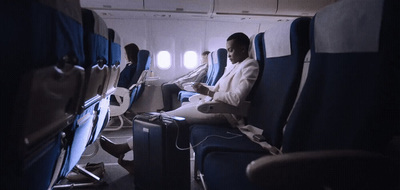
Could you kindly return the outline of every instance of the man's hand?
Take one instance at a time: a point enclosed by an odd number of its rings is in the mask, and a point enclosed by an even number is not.
[[[209,89],[201,84],[202,83],[194,83],[192,87],[193,87],[193,88],[196,92],[204,95],[209,95],[207,94],[209,90]]]

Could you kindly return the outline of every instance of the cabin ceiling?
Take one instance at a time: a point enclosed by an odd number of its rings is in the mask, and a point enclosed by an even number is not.
[[[177,18],[178,19],[199,19],[206,20],[257,21],[261,19],[282,19],[301,16],[312,16],[321,8],[338,0],[80,0],[82,7],[96,11],[102,18],[113,19],[130,19],[134,18],[159,19]]]

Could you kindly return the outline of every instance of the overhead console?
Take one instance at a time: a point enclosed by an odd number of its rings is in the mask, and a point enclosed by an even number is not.
[[[218,15],[228,14],[239,15],[273,15],[276,13],[278,4],[277,0],[245,0],[247,1],[239,0],[215,0],[214,9],[214,13]]]
[[[146,18],[153,17],[163,17],[167,18],[174,17],[185,17],[189,16],[207,19],[225,18],[244,17],[253,17],[253,18],[270,16],[275,17],[287,17],[312,16],[321,8],[339,0],[245,0],[247,1],[239,0],[162,0],[162,3],[158,0],[81,0],[81,6],[98,12],[103,18],[138,18],[142,17]]]

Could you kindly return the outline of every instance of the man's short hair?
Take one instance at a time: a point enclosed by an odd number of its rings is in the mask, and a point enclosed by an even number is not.
[[[204,53],[203,51],[201,55],[204,56],[208,55],[210,52],[211,51],[204,51]]]
[[[227,41],[234,40],[240,45],[242,45],[246,47],[247,48],[248,48],[250,44],[250,40],[246,34],[239,32],[233,34],[227,38]]]

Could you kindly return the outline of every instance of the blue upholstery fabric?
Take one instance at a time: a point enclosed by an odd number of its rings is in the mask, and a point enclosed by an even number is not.
[[[83,69],[77,66],[84,61],[82,23],[79,14],[75,15],[53,6],[51,2],[41,1],[6,1],[1,3],[4,10],[0,12],[1,36],[1,44],[0,60],[2,64],[1,75],[1,85],[4,90],[1,94],[2,104],[2,120],[3,134],[0,139],[2,171],[1,183],[3,189],[48,189],[55,168],[55,164],[61,151],[61,131],[67,126],[77,109],[78,100],[82,87],[84,74]],[[80,7],[79,2],[62,2],[61,6],[80,13]]]
[[[86,78],[85,79],[85,89],[86,91],[84,100],[85,102],[85,107],[89,106],[95,102],[99,100],[104,87],[108,69],[107,63],[108,61],[108,30],[103,20],[94,12],[90,10],[86,9],[82,9],[82,15],[84,31],[84,50],[86,58],[84,66]]]
[[[222,48],[210,53],[212,55],[208,56],[210,57],[209,61],[213,64],[209,64],[206,77],[207,77],[206,82],[207,86],[214,86],[218,81],[223,74],[226,66],[227,64],[227,50]],[[190,97],[198,93],[194,92],[186,91],[180,91],[178,94],[178,98],[180,102],[188,102]]]
[[[131,81],[132,85],[137,83],[139,78],[141,74],[144,70],[149,70],[151,65],[151,61],[150,52],[147,50],[139,50],[138,54],[138,58],[137,67],[133,77]],[[140,84],[131,90],[130,101],[130,105],[128,109],[130,109],[134,102],[135,101],[140,97],[143,92],[145,88],[145,86],[144,84]]]
[[[151,60],[150,56],[150,52],[147,50],[139,50],[138,54],[138,58],[137,67],[132,78],[130,82],[130,86],[137,83],[138,80],[141,74],[144,70],[148,70],[150,67]]]
[[[307,80],[297,104],[288,122],[283,143],[283,151],[288,152],[315,150],[344,149],[359,149],[371,151],[381,151],[390,139],[394,132],[400,125],[399,117],[400,113],[400,66],[399,62],[400,58],[399,51],[400,42],[399,37],[399,11],[395,7],[399,8],[399,2],[386,0],[384,5],[379,40],[379,50],[375,52],[362,52],[324,53],[316,52],[314,28],[315,18],[311,25],[311,57],[310,68]],[[347,20],[329,23],[330,27],[337,24],[339,25]],[[357,15],[370,14],[364,10],[358,10]],[[361,16],[359,24],[369,24]],[[328,8],[335,10],[339,4],[333,4]],[[346,38],[345,32],[338,37]],[[350,28],[343,28],[343,30],[353,30]],[[374,7],[375,10],[383,7]],[[342,1],[346,3],[355,1]],[[330,18],[331,21],[337,18]],[[360,39],[366,41],[370,39]],[[317,12],[316,17],[320,16]]]
[[[211,77],[214,70],[212,57],[211,56],[212,53],[213,52],[209,53],[207,57],[208,59],[208,68],[206,76],[205,83],[209,85],[210,83],[211,85],[212,78],[213,77]]]
[[[310,18],[297,18],[291,24],[290,30],[291,54],[287,56],[266,58],[265,61],[261,77],[253,92],[252,101],[247,119],[247,123],[260,128],[264,130],[263,135],[269,144],[279,148],[281,146],[283,126],[285,126],[286,120],[295,101],[301,78],[304,60],[306,54],[309,48],[308,33]],[[217,189],[221,187],[225,187],[231,189],[243,189],[244,186],[247,189],[257,188],[248,186],[249,182],[245,176],[245,166],[254,159],[270,153],[263,149],[259,145],[250,141],[246,136],[233,139],[227,139],[215,138],[206,140],[194,149],[196,154],[196,166],[204,175],[209,189]],[[225,134],[229,131],[230,132],[240,133],[239,130],[227,127],[199,125],[193,125],[191,133],[191,145],[197,144],[207,136],[217,134]],[[233,162],[229,165],[227,158],[243,163],[243,166],[237,167]],[[226,170],[222,170],[215,166],[219,164],[226,167]],[[272,45],[276,46],[278,44],[269,44],[264,38],[265,46]],[[243,176],[240,180],[236,179],[234,175]]]
[[[195,165],[198,170],[203,172],[203,163],[207,154],[211,152],[225,151],[228,152],[232,151],[235,152],[239,151],[242,152],[255,152],[264,155],[267,153],[260,145],[256,144],[249,140],[247,136],[243,135],[237,128],[233,128],[228,125],[224,126],[204,125],[193,125],[191,128],[191,143],[196,153],[195,156]],[[206,140],[203,142],[201,141]]]
[[[107,86],[107,94],[112,94],[117,86],[117,84],[120,72],[121,52],[121,48],[119,36],[113,29],[109,28],[108,30],[109,46],[109,59],[108,64],[107,64],[110,70],[110,75],[109,80]]]
[[[227,50],[223,48],[221,48],[216,51],[212,52],[211,57],[213,61],[213,72],[210,74],[212,74],[210,78],[212,79],[208,85],[210,86],[214,86],[218,81],[223,74],[226,66],[227,64]]]
[[[215,151],[206,155],[204,163],[207,167],[204,168],[204,180],[206,183],[208,190],[234,189],[241,190],[258,190],[263,189],[258,187],[249,180],[246,176],[246,168],[249,162],[265,155],[265,154],[256,153],[252,152],[239,152],[219,151]]]
[[[84,34],[83,36],[84,42],[85,61],[82,65],[85,70],[84,94],[81,103],[79,112],[71,126],[67,131],[68,145],[66,153],[66,157],[60,177],[66,176],[73,168],[77,164],[87,145],[93,142],[104,126],[104,122],[107,122],[106,117],[108,114],[108,100],[102,100],[108,72],[108,68],[107,64],[108,60],[108,30],[103,20],[93,11],[86,9],[82,9],[83,30]],[[102,120],[98,123],[99,119]]]
[[[264,42],[263,35],[264,37],[264,32],[261,33],[258,33],[258,34],[254,36],[252,43],[253,46],[256,46],[251,48],[254,49],[255,55],[254,59],[258,61],[259,65],[259,76],[263,76],[265,57],[266,57],[264,49]],[[257,90],[259,84],[262,77],[258,77],[255,83],[253,88],[250,92],[247,98],[247,100],[252,101],[254,96],[255,91]]]
[[[109,121],[110,117],[109,118],[110,112],[109,107],[111,99],[111,94],[115,93],[120,72],[120,65],[121,53],[120,40],[118,34],[112,29],[108,29],[108,57],[109,61],[107,61],[107,68],[108,66],[107,76],[105,81],[103,93],[103,97],[98,104],[97,103],[95,109],[98,114],[95,122],[96,126],[92,132],[89,142],[89,144],[93,143],[101,132],[107,125]]]
[[[288,116],[292,108],[298,92],[303,66],[305,56],[309,48],[309,40],[308,36],[310,18],[299,18],[294,20],[290,29],[291,55],[282,57],[268,58],[265,61],[263,78],[259,85],[264,87],[257,92],[254,97],[255,103],[249,111],[248,118],[249,123],[255,126],[259,126],[264,130],[263,135],[270,144],[277,147],[281,147],[282,137],[282,131]],[[265,44],[266,47],[273,44]],[[263,112],[263,116],[257,115]]]

